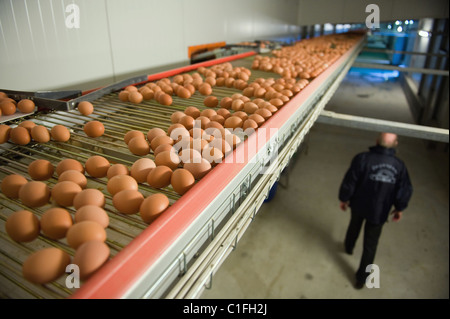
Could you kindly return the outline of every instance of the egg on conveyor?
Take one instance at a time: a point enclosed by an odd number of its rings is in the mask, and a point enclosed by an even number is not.
[[[82,187],[74,182],[70,181],[62,181],[53,186],[51,192],[51,196],[54,201],[59,205],[65,207],[73,206],[73,202],[76,195],[82,191]]]
[[[57,207],[53,207],[45,211],[41,218],[40,223],[43,234],[50,238],[55,240],[64,238],[69,228],[72,226],[73,222],[72,216],[70,214],[66,209]]]
[[[96,222],[90,220],[86,220],[73,224],[69,229],[66,236],[67,242],[71,248],[77,249],[81,245],[86,242],[92,240],[96,240],[104,242],[107,236],[105,230],[102,225]]]
[[[105,262],[109,259],[110,253],[110,248],[102,241],[92,240],[82,243],[78,248],[75,253],[73,261],[74,264],[78,265],[80,272],[80,279],[85,280],[92,276],[96,271],[102,267]]]
[[[21,187],[19,191],[19,198],[23,204],[31,208],[43,206],[49,202],[50,198],[50,193],[51,195],[50,189],[46,184],[40,181],[30,181]]]
[[[6,221],[5,226],[6,231],[9,236],[15,241],[20,242],[28,242],[32,241],[38,237],[40,233],[40,223],[38,218],[31,212],[27,210],[22,210],[14,212],[10,215]]]
[[[144,199],[144,195],[137,190],[131,189],[125,189],[116,193],[113,197],[113,204],[116,209],[121,213],[126,214],[133,214],[138,213],[141,205]]]
[[[54,172],[54,167],[50,161],[42,159],[38,159],[31,162],[28,166],[28,172],[30,176],[33,180],[42,181],[47,180],[51,178]]]
[[[93,205],[104,208],[106,202],[104,194],[99,190],[98,189],[88,188],[90,189],[85,189],[80,192],[74,197],[73,204],[74,208],[78,210],[80,208],[87,205]]]
[[[88,122],[85,124],[83,129],[87,136],[95,138],[103,135],[105,131],[105,129],[104,125],[100,121],[94,120],[89,122]]]
[[[100,224],[104,228],[108,227],[109,223],[109,217],[105,210],[102,207],[94,205],[84,205],[77,210],[74,217],[75,221],[75,223],[77,223],[88,220],[96,222]]]
[[[182,195],[188,191],[195,183],[195,179],[191,172],[186,169],[181,168],[174,170],[171,176],[171,184],[173,188],[178,194]]]
[[[140,210],[140,215],[143,221],[147,223],[150,223],[160,216],[169,206],[169,200],[167,196],[161,193],[157,193],[149,196],[145,198],[141,205]]]
[[[91,176],[97,178],[101,178],[107,176],[107,172],[110,167],[110,163],[107,159],[102,156],[98,155],[94,155],[87,159],[85,163],[85,168],[87,173]]]
[[[1,190],[4,195],[9,198],[15,199],[19,198],[19,191],[21,187],[27,183],[28,183],[27,179],[21,175],[15,174],[10,174],[3,179],[0,185]]]
[[[31,282],[38,284],[45,284],[53,281],[62,276],[65,272],[67,265],[69,265],[71,260],[70,255],[60,249],[52,247],[53,248],[46,248],[38,251],[30,255],[23,264],[22,271],[24,278]]]

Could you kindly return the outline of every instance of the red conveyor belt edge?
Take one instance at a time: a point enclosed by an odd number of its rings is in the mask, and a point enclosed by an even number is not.
[[[232,180],[247,163],[231,163],[227,161],[218,165],[172,205],[157,219],[152,223],[138,236],[134,239],[115,256],[111,259],[76,291],[70,298],[79,299],[115,299],[122,298],[129,290],[201,213],[219,194]],[[279,129],[323,82],[350,56],[360,43],[358,42],[316,78],[284,106],[262,126],[267,130],[258,130],[236,148],[233,153],[226,156],[235,156],[239,152],[248,151],[247,160],[251,159],[263,146],[260,142],[256,147],[248,147],[249,143],[254,143],[256,139],[260,140],[269,136],[270,128]],[[158,74],[160,78],[192,70],[194,65]],[[195,65],[197,67],[221,63],[221,59]],[[152,80],[156,80],[157,76],[149,76]]]
[[[134,83],[133,85],[140,85],[147,82],[156,81],[166,77],[170,77],[178,74],[192,71],[197,69],[200,67],[210,67],[210,66],[228,62],[254,55],[256,55],[256,51],[249,51],[238,54],[221,58],[216,59],[189,65],[179,68],[166,71],[159,73],[152,74],[147,76],[147,81],[145,82]],[[82,92],[82,96],[87,94],[95,91],[102,88],[98,88],[87,90]]]

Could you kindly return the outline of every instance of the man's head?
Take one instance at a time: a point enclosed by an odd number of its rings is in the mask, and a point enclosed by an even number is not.
[[[389,148],[395,148],[398,144],[397,135],[393,133],[380,133],[377,140],[377,144],[384,147]]]

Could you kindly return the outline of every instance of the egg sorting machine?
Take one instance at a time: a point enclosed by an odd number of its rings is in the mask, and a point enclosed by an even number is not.
[[[14,210],[27,209],[17,200],[12,200],[0,194],[0,296],[11,298],[196,298],[210,285],[214,273],[233,250],[282,172],[355,60],[365,41],[364,35],[358,35],[358,39],[352,47],[272,116],[264,125],[248,138],[186,193],[180,197],[171,187],[157,190],[141,183],[138,188],[146,196],[160,192],[166,194],[170,201],[170,207],[149,226],[136,215],[125,215],[115,212],[111,197],[106,191],[106,180],[89,177],[90,188],[102,189],[106,198],[105,208],[110,218],[106,241],[111,251],[111,259],[79,288],[68,288],[64,277],[45,285],[36,285],[26,281],[22,276],[21,265],[32,252],[48,247],[57,247],[73,256],[74,250],[68,246],[65,240],[53,241],[42,235],[32,242],[23,244],[12,241],[5,232],[5,221]],[[21,146],[10,143],[0,145],[0,179],[9,174],[16,173],[26,176],[28,164],[38,158],[46,159],[55,164],[64,158],[72,158],[84,163],[91,155],[102,155],[114,163],[131,165],[138,157],[130,153],[122,137],[131,129],[145,132],[154,127],[159,127],[165,130],[171,125],[170,114],[192,105],[204,110],[203,99],[197,92],[188,100],[174,98],[172,106],[163,106],[154,101],[145,101],[139,105],[121,102],[118,98],[118,90],[130,84],[138,85],[226,62],[251,69],[255,51],[241,54],[147,76],[137,77],[96,90],[67,101],[58,100],[51,112],[38,112],[26,118],[49,127],[60,123],[71,129],[71,140],[65,143],[32,144]],[[105,125],[105,134],[99,139],[88,138],[83,132],[83,124],[92,119],[99,119]],[[84,100],[91,101],[96,109],[88,118],[79,114],[75,109],[77,103]],[[213,87],[213,94],[219,98],[242,92],[233,88]],[[277,77],[277,74],[253,69],[249,82],[257,78]],[[33,213],[40,217],[48,206],[33,209]],[[246,152],[243,161],[228,161]],[[46,182],[50,187],[58,181],[53,178]],[[9,122],[12,126],[18,124],[17,120]]]

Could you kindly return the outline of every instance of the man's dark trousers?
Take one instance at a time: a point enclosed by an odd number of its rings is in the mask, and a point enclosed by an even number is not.
[[[351,254],[355,245],[364,221],[365,221],[364,232],[363,252],[359,268],[356,274],[356,280],[360,283],[365,283],[366,277],[370,274],[366,271],[366,267],[374,262],[378,241],[382,230],[383,224],[374,224],[364,219],[364,214],[352,210],[350,223],[346,233],[345,244],[345,248],[347,253]]]

